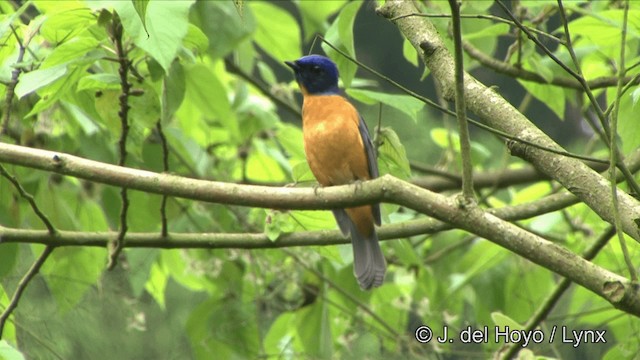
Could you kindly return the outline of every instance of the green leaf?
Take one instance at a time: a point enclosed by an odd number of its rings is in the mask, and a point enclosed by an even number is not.
[[[306,41],[310,40],[316,33],[324,33],[328,27],[327,19],[341,8],[346,2],[345,0],[335,0],[313,1],[300,0],[296,2],[302,18],[304,32]]]
[[[120,77],[114,74],[106,73],[100,73],[98,74],[92,74],[84,77],[79,80],[77,88],[78,91],[87,90],[121,90]]]
[[[18,255],[18,243],[8,243],[6,244],[2,244],[2,251],[0,251],[0,279],[2,279],[13,270],[17,261]]]
[[[469,40],[482,38],[489,37],[493,38],[507,33],[509,32],[509,24],[501,23],[491,25],[482,27],[481,30],[470,33],[464,33],[464,40]]]
[[[265,181],[267,182],[272,181],[279,182],[287,180],[287,176],[279,164],[274,157],[264,152],[255,145],[254,150],[249,153],[246,164],[246,177],[251,180],[258,181]],[[256,140],[252,143],[256,144]]]
[[[132,2],[133,6],[141,21],[144,29],[148,36],[148,31],[146,27],[146,13],[147,7],[149,3],[149,0],[132,0]]]
[[[44,69],[39,69],[23,74],[15,88],[15,93],[18,97],[20,99],[29,94],[50,84],[63,77],[67,72],[67,64],[63,64],[57,66]]]
[[[187,48],[191,50],[196,52],[196,54],[204,54],[207,50],[209,46],[209,40],[202,30],[193,24],[189,24],[187,34],[183,40],[183,45]]]
[[[83,297],[87,290],[96,283],[104,267],[105,261],[105,249],[88,247],[62,247],[55,250],[43,266],[42,273],[46,278],[48,286],[60,309],[63,313],[74,308]]]
[[[149,293],[162,309],[165,309],[165,291],[167,284],[168,279],[168,275],[156,262],[150,268],[148,280],[146,282],[144,287],[148,293]]]
[[[157,1],[149,2],[146,12],[147,24],[146,28],[148,32],[144,31],[143,25],[136,10],[131,2],[117,1],[113,3],[114,7],[119,15],[126,33],[131,37],[136,45],[144,50],[160,64],[164,70],[168,71],[182,44],[182,40],[187,34],[189,21],[188,17],[190,8],[195,0],[184,0],[182,1]]]
[[[374,104],[377,102],[390,106],[403,112],[409,116],[412,120],[416,121],[418,112],[424,107],[424,103],[412,97],[405,95],[388,94],[369,90],[355,89],[347,89],[347,93],[352,97],[357,100],[367,104]]]
[[[162,97],[162,121],[165,122],[170,120],[180,106],[185,96],[186,87],[184,69],[181,63],[175,60],[170,68],[166,77],[163,78]]]
[[[292,60],[298,58],[300,54],[301,42],[300,30],[297,22],[291,14],[282,8],[271,3],[265,2],[250,2],[249,5],[256,19],[258,26],[254,38],[257,44],[268,54],[277,61]]]
[[[68,1],[56,2],[42,1],[38,3],[38,8],[43,8],[41,7],[47,3],[58,9],[51,9],[52,11],[45,9],[43,12],[47,14],[46,19],[42,25],[39,32],[44,38],[48,42],[52,44],[58,44],[70,39],[72,39],[89,30],[96,20],[90,9],[81,3]]]
[[[140,125],[144,129],[154,128],[161,115],[161,109],[160,98],[152,84],[148,82],[134,85],[134,90],[138,90],[142,93],[138,96],[131,96],[127,99],[130,107],[129,114],[129,122],[135,124]]]
[[[521,85],[537,99],[555,113],[559,120],[564,120],[564,115],[566,99],[564,90],[559,87],[525,81],[517,80]]]
[[[411,171],[405,149],[399,138],[393,129],[388,127],[383,127],[380,131],[380,139],[378,140],[381,144],[378,150],[379,154],[380,174],[389,173],[402,179],[408,179],[411,175]]]
[[[317,183],[316,179],[310,169],[306,160],[304,161],[300,161],[292,167],[292,176],[293,180],[297,183]]]
[[[265,233],[270,240],[274,242],[279,238],[281,234],[286,233],[290,233],[294,231],[296,225],[288,212],[284,212],[276,210],[269,210],[265,224]]]
[[[332,350],[331,320],[329,314],[327,302],[317,302],[312,305],[304,308],[299,312],[300,314],[297,318],[297,330],[306,351],[306,354],[313,358],[331,358]]]
[[[353,36],[353,26],[357,12],[362,4],[359,0],[350,3],[343,8],[338,16],[326,32],[325,39],[331,44],[355,58],[355,50]],[[322,47],[326,54],[335,61],[345,88],[349,88],[357,70],[357,66],[349,60],[327,45],[323,42]]]
[[[45,58],[40,68],[44,69],[63,64],[90,63],[102,57],[102,55],[92,53],[92,51],[98,48],[101,42],[93,37],[75,37],[58,46]]]
[[[622,142],[622,150],[624,154],[630,154],[635,149],[640,148],[640,128],[637,115],[638,113],[638,105],[634,103],[632,95],[627,93],[622,95],[618,111],[618,126],[617,133]],[[611,88],[607,93],[607,97],[612,103],[615,98],[615,88]]]
[[[0,359],[5,360],[24,360],[25,358],[23,354],[18,350],[13,347],[5,340],[0,340]]]
[[[233,0],[233,2],[240,17],[243,17],[244,9],[244,0]]]
[[[410,41],[405,38],[403,40],[403,55],[406,60],[410,63],[417,67],[419,64],[419,56],[417,52],[413,46]]]
[[[195,5],[195,11],[193,13],[194,23],[201,29],[208,39],[209,49],[210,56],[214,59],[224,57],[236,49],[240,43],[249,38],[256,28],[256,22],[252,11],[244,11],[242,17],[238,14],[237,9],[232,2],[226,1],[198,1]]]
[[[142,293],[146,286],[148,285],[154,293],[149,292],[160,305],[157,296],[159,291],[164,291],[164,288],[157,282],[153,282],[149,283],[151,268],[156,263],[156,259],[159,257],[160,249],[155,249],[132,248],[127,250],[127,262],[131,269],[136,269],[130,272],[129,281],[134,297],[138,298]],[[161,301],[164,301],[163,296]]]
[[[296,335],[296,331],[295,326],[297,314],[293,312],[282,312],[271,324],[264,338],[265,353],[270,353],[285,354],[296,353],[301,350],[301,345],[300,340]]]
[[[186,98],[188,99],[205,114],[218,120],[230,134],[233,139],[238,139],[239,135],[238,124],[234,113],[231,108],[227,95],[227,91],[212,71],[206,66],[202,64],[196,64],[185,69],[186,87]]]
[[[491,317],[495,325],[499,327],[503,330],[508,326],[511,331],[520,330],[524,330],[525,328],[523,325],[517,322],[506,315],[500,312],[492,312]]]

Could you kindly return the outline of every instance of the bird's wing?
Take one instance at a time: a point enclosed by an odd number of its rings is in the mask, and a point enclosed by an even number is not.
[[[376,151],[369,134],[367,126],[365,122],[360,115],[358,128],[363,142],[369,170],[370,178],[373,179],[379,177],[379,173],[377,161]],[[379,226],[381,223],[381,217],[379,204],[373,204],[372,207],[373,215],[375,223]]]

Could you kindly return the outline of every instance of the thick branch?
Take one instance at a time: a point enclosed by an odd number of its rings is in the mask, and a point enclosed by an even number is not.
[[[580,161],[526,145],[513,143],[510,148],[512,152],[533,164],[538,170],[560,183],[596,212],[600,217],[613,224],[613,215],[611,209],[612,198],[608,181]],[[428,19],[416,17],[398,18],[418,11],[412,1],[390,0],[377,11],[388,19],[399,18],[395,22],[401,31],[418,51],[434,77],[440,83],[445,99],[453,100],[455,91],[453,59],[434,26]],[[492,127],[521,139],[524,139],[548,148],[561,150],[561,147],[533,124],[502,97],[476,80],[471,76],[465,73],[465,95],[468,108]],[[640,220],[640,203],[626,193],[618,192],[618,199],[620,206],[623,232],[640,242],[640,229],[637,224]]]
[[[298,209],[325,209],[346,207],[380,201],[392,202],[408,207],[442,221],[454,227],[466,230],[506,248],[583,286],[606,299],[616,307],[640,316],[640,300],[636,289],[624,278],[589,262],[564,248],[543,239],[474,206],[461,208],[455,200],[408,183],[388,175],[357,185],[339,186],[315,190],[309,189],[277,188],[247,185],[241,185],[189,179],[173,175],[161,174],[111,165],[84,159],[70,155],[0,143],[0,161],[69,175],[117,186],[149,192],[205,201],[238,205]]]

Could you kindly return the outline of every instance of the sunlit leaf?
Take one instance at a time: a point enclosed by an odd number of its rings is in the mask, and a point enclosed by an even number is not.
[[[16,95],[20,98],[41,88],[52,83],[61,78],[67,73],[67,65],[61,65],[45,69],[36,70],[23,75],[15,89]]]
[[[149,3],[149,0],[132,0],[132,2],[133,6],[141,21],[144,29],[148,36],[148,32],[146,26],[146,13],[147,7]]]
[[[410,96],[405,95],[389,94],[375,91],[351,88],[347,90],[347,93],[354,98],[362,102],[369,104],[374,104],[378,102],[394,108],[407,114],[412,120],[416,121],[418,112],[424,107],[424,103]]]
[[[380,138],[378,141],[381,145],[378,150],[379,152],[378,159],[381,174],[388,173],[403,179],[409,179],[411,172],[405,149],[397,135],[391,128],[385,127],[381,129],[379,134]]]
[[[0,340],[0,359],[5,360],[24,360],[25,356],[18,350],[10,345],[6,340]]]
[[[42,274],[46,277],[48,286],[60,310],[63,312],[69,311],[75,307],[92,285],[96,283],[104,267],[107,252],[103,249],[88,247],[63,247],[55,250],[43,266],[41,270]]]
[[[239,15],[237,9],[231,1],[198,1],[194,6],[195,10],[193,17],[197,20],[196,24],[208,38],[210,56],[215,59],[225,56],[236,49],[239,44],[248,38],[256,30],[256,21],[252,11],[243,11],[242,17]]]
[[[190,0],[165,2],[150,1],[146,9],[146,32],[135,8],[131,2],[121,1],[114,2],[114,6],[120,17],[126,33],[133,38],[135,44],[152,56],[166,72],[178,53],[183,39],[187,34],[189,21],[188,17],[190,8],[194,1]]]
[[[258,25],[255,35],[255,41],[262,49],[278,62],[286,60],[294,60],[300,56],[301,40],[300,30],[298,24],[292,15],[274,3],[262,2],[250,2],[249,5],[256,19]]]
[[[333,45],[353,57],[355,57],[355,48],[353,38],[353,26],[357,12],[362,4],[362,2],[356,1],[348,4],[341,10],[338,16],[330,26],[325,35],[326,40]],[[325,44],[323,42],[322,47],[325,52],[336,64],[339,70],[341,78],[346,88],[349,88],[357,70],[357,66],[352,62]]]

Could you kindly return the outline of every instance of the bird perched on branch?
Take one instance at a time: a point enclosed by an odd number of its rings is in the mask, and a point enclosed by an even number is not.
[[[341,185],[375,178],[379,176],[376,155],[366,124],[355,108],[345,97],[341,96],[338,86],[338,70],[334,62],[326,57],[318,55],[309,55],[294,61],[286,61],[285,64],[292,68],[297,82],[303,95],[302,115],[304,146],[308,163],[318,182],[323,186]],[[380,225],[380,210],[379,203],[351,208],[332,210],[337,223],[343,234],[351,236],[354,260],[354,273],[361,288],[366,289],[379,286],[383,283],[386,268],[386,263],[378,242],[374,224]]]

